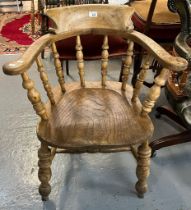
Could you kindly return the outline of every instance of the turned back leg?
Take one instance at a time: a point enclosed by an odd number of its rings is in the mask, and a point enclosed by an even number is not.
[[[51,176],[51,167],[50,169],[51,163],[51,151],[45,143],[41,143],[41,146],[38,152],[39,162],[38,160],[39,169],[38,176],[41,183],[39,187],[39,192],[42,197],[43,202],[44,201],[48,200],[48,197],[51,191],[51,187],[49,183]]]
[[[138,180],[135,187],[137,191],[138,195],[138,197],[142,198],[144,197],[144,193],[146,192],[148,187],[147,183],[147,179],[150,173],[150,162],[151,150],[148,144],[148,140],[141,145],[139,146],[137,156],[137,167],[136,172]]]

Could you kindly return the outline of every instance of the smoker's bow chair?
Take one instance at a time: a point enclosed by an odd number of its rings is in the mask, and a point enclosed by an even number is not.
[[[137,153],[137,167],[136,172],[138,179],[136,185],[136,189],[139,197],[142,197],[147,190],[147,178],[149,174],[149,170],[151,150],[148,143],[152,136],[153,132],[153,125],[148,115],[151,111],[156,101],[160,94],[160,88],[164,84],[168,74],[168,69],[172,69],[175,71],[181,71],[187,67],[187,61],[181,58],[172,56],[151,39],[140,33],[133,30],[133,25],[131,19],[134,10],[128,6],[96,5],[81,5],[47,10],[47,15],[55,22],[56,28],[51,31],[56,34],[49,34],[45,35],[33,43],[25,53],[17,60],[13,62],[5,64],[3,67],[4,72],[9,75],[21,75],[23,82],[23,86],[27,91],[28,97],[32,104],[34,109],[41,119],[37,127],[37,136],[41,143],[41,146],[38,153],[39,159],[39,178],[41,183],[39,188],[39,192],[42,196],[42,200],[47,200],[52,188],[49,183],[51,176],[51,165],[54,155],[59,152],[67,153],[84,152],[116,152],[128,150],[128,148],[134,145],[139,145]],[[80,39],[80,34],[100,34],[104,35],[101,57],[102,57],[100,70],[101,76],[101,81],[85,81],[84,72],[83,50]],[[114,34],[120,36],[127,40],[128,46],[123,70],[122,83],[114,81],[107,81],[108,51],[109,47],[108,36]],[[55,42],[65,39],[72,36],[76,36],[76,47],[77,67],[79,72],[80,82],[64,83],[64,77],[56,47]],[[127,84],[128,76],[133,60],[133,48],[134,42],[138,43],[148,51],[148,55],[146,59],[134,89]],[[164,67],[159,76],[155,77],[155,83],[148,93],[147,97],[141,105],[139,98],[142,84],[146,74],[149,70],[149,66],[148,62],[150,55],[154,56],[158,61]],[[55,68],[59,83],[56,87],[52,88],[48,80],[47,74],[40,57],[41,52],[46,45],[51,45],[54,58]],[[36,62],[41,79],[49,99],[47,103],[43,103],[41,99],[40,94],[35,87],[34,82],[30,79],[28,70],[34,62]]]

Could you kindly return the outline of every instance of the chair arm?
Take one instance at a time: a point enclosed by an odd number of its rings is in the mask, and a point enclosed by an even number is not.
[[[161,64],[162,64],[164,68],[166,68],[170,69],[174,71],[182,71],[186,69],[188,65],[188,62],[183,58],[179,57],[175,57],[169,54],[167,51],[154,41],[145,35],[136,31],[132,31],[134,32],[128,34],[128,37],[133,41],[139,44],[145,49],[153,56],[154,56],[157,61]]]
[[[12,75],[17,75],[23,73],[29,69],[37,57],[41,52],[44,48],[46,46],[50,43],[51,43],[52,37],[55,35],[48,34],[43,36],[36,41],[26,50],[22,56],[15,61],[11,62],[9,62],[3,65],[3,70],[5,74]]]

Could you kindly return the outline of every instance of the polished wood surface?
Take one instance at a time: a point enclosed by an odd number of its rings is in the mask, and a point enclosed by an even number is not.
[[[66,93],[62,95],[58,86],[54,91],[57,100],[56,105],[52,109],[50,104],[46,104],[46,110],[48,111],[50,118],[49,122],[41,121],[38,128],[37,133],[40,139],[48,141],[49,144],[53,146],[65,148],[86,147],[97,147],[101,146],[110,147],[127,146],[139,143],[146,139],[150,139],[153,131],[153,126],[151,121],[147,116],[144,118],[140,116],[141,108],[142,110],[141,103],[137,100],[135,104],[131,104],[133,89],[128,85],[125,92],[121,90],[121,83],[108,81],[106,88],[103,89],[100,82],[86,82],[86,89],[80,87],[79,83],[74,83],[66,85]],[[142,135],[143,131],[145,135]]]
[[[51,163],[56,152],[114,152],[125,151],[135,145],[139,146],[137,153],[137,175],[138,181],[136,185],[137,195],[142,198],[147,190],[147,180],[149,173],[149,166],[150,148],[148,145],[153,133],[153,125],[148,115],[160,94],[160,87],[165,83],[168,73],[168,67],[175,71],[180,72],[187,67],[187,63],[184,59],[170,55],[162,48],[148,37],[140,33],[133,30],[131,19],[134,10],[126,6],[119,6],[87,5],[89,6],[70,7],[48,10],[49,15],[51,15],[56,24],[56,30],[51,30],[57,34],[48,34],[42,37],[32,44],[26,52],[18,59],[3,66],[3,70],[6,74],[13,75],[21,74],[23,81],[23,86],[27,91],[28,97],[34,109],[41,119],[37,127],[37,136],[41,142],[41,146],[39,150],[39,179],[41,183],[39,190],[43,200],[47,200],[51,189],[49,182],[51,175]],[[148,57],[153,56],[164,67],[160,74],[155,78],[153,87],[149,89],[146,98],[141,103],[139,96],[146,71],[148,71],[148,60],[143,66],[142,72],[134,90],[128,83],[128,75],[133,62],[133,50],[134,42],[139,44],[146,49],[148,53]],[[84,75],[86,70],[84,65],[83,56],[83,49],[80,38],[80,34],[102,34],[104,38],[102,48],[100,52],[101,57],[100,68],[96,71],[100,72],[100,81],[86,81]],[[126,39],[128,43],[128,47],[122,71],[123,82],[107,81],[107,67],[109,62],[109,58],[108,47],[109,49],[108,35],[117,35]],[[76,35],[76,52],[77,62],[76,67],[79,72],[79,82],[65,83],[64,76],[55,43],[56,41],[68,38]],[[55,68],[55,73],[58,78],[58,85],[52,89],[45,71],[45,69],[39,57],[46,46],[51,46]],[[40,95],[31,79],[29,77],[27,72],[34,62],[37,62],[37,67],[45,90],[49,99],[46,103],[42,102]],[[97,12],[97,17],[89,16],[88,11],[92,11]],[[76,19],[80,20],[81,24],[76,24]]]

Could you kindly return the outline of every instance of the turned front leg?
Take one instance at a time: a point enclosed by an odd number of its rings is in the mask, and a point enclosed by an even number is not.
[[[137,191],[138,195],[138,197],[142,198],[144,197],[144,193],[146,192],[148,187],[147,183],[147,179],[150,173],[150,162],[151,150],[148,144],[148,141],[147,141],[143,143],[143,144],[139,146],[137,156],[137,167],[136,172],[138,180],[135,187]]]
[[[51,158],[51,151],[45,143],[41,143],[41,146],[38,152],[39,161],[38,162],[39,169],[38,176],[41,183],[39,187],[39,192],[42,197],[43,202],[44,201],[48,200],[48,197],[51,191],[51,187],[49,183],[49,181],[51,177]]]

